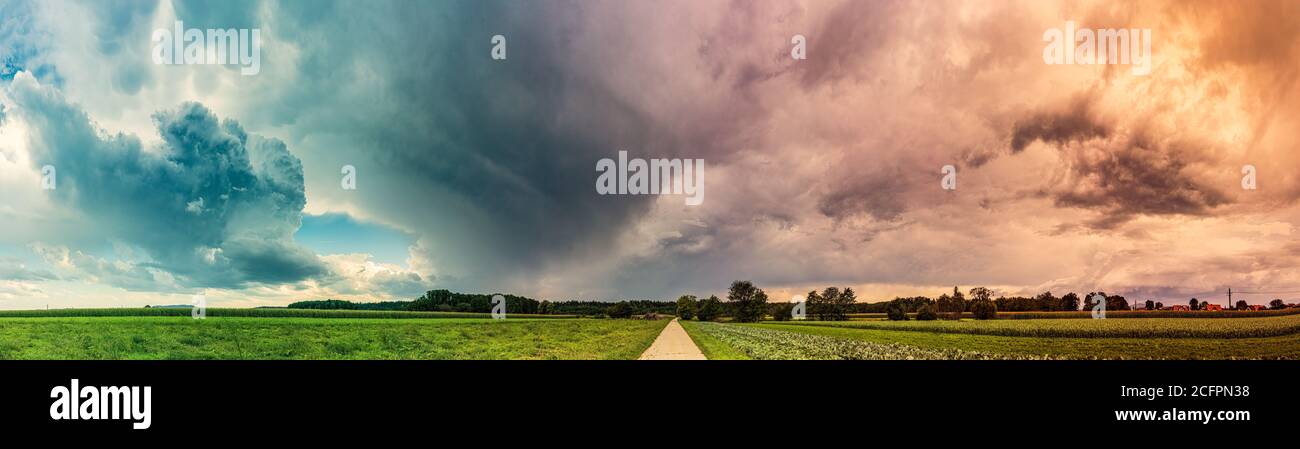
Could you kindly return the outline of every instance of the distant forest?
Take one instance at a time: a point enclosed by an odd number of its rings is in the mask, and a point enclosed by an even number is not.
[[[491,299],[494,294],[476,294],[452,292],[444,289],[428,291],[422,296],[412,301],[358,302],[334,299],[301,301],[287,305],[288,308],[303,309],[380,310],[434,311],[455,312],[490,313],[492,306]],[[501,294],[506,300],[506,309],[507,313],[532,314],[545,314],[603,316],[614,303],[601,301],[558,301],[554,302],[507,294]],[[622,302],[629,305],[633,314],[643,314],[652,312],[662,314],[672,314],[676,309],[676,301],[631,300]]]

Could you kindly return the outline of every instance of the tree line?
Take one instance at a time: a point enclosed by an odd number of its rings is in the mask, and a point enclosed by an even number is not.
[[[964,293],[955,286],[951,294],[945,293],[934,299],[924,296],[898,297],[890,301],[860,304],[853,289],[833,287],[811,291],[806,295],[805,312],[807,317],[827,321],[846,320],[852,313],[885,313],[890,319],[905,320],[959,319],[966,312],[982,320],[995,317],[997,312],[1041,312],[1091,310],[1095,305],[1093,297],[1105,297],[1106,310],[1129,310],[1131,305],[1124,296],[1092,291],[1082,296],[1071,292],[1059,297],[1048,291],[1032,297],[1002,296],[994,298],[991,289],[976,287]],[[624,317],[653,313],[709,321],[725,317],[741,322],[758,321],[768,316],[777,321],[791,320],[796,304],[788,302],[769,303],[768,294],[750,281],[733,281],[724,300],[712,295],[702,300],[694,295],[683,295],[675,301],[641,300],[607,301],[550,301],[505,294],[507,313]],[[450,312],[491,313],[493,294],[469,294],[440,289],[429,291],[412,301],[355,302],[333,299],[301,301],[289,304],[287,308],[312,309],[438,311]],[[1135,306],[1149,310],[1164,309],[1164,303],[1148,300]],[[1205,310],[1209,304],[1192,297],[1187,306],[1192,310]],[[1275,299],[1268,304],[1269,309],[1282,309],[1288,306],[1280,299]],[[1250,306],[1239,300],[1231,309],[1246,310]]]
[[[357,302],[333,299],[300,301],[289,304],[286,308],[305,309],[384,310],[490,313],[493,305],[490,299],[496,294],[477,294],[453,292],[445,289],[429,290],[423,295],[411,301]],[[672,314],[676,308],[676,303],[671,301],[633,300],[614,303],[598,301],[558,301],[538,300],[518,295],[502,294],[506,301],[506,312],[514,314],[542,314],[604,316],[616,306],[615,313],[622,315],[622,310],[626,310],[628,315],[649,313]]]

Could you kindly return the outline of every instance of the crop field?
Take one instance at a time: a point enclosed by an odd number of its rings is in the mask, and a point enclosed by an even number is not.
[[[1300,359],[1300,333],[1283,331],[1295,328],[1296,315],[1269,318],[1217,319],[1034,320],[942,321],[790,321],[742,324],[684,323],[686,329],[709,359],[752,359],[897,358],[895,354],[918,354],[916,358],[926,358],[935,351],[957,351],[955,358],[968,358],[966,354],[976,354],[974,358],[1146,359]],[[744,332],[745,328],[760,329],[766,333]],[[871,345],[851,345],[841,341],[864,342]],[[860,354],[865,351],[877,350],[882,354]],[[907,346],[905,351],[889,345]]]
[[[1252,318],[1214,319],[1186,318],[1137,318],[1096,320],[1092,319],[1037,319],[934,321],[890,321],[882,320],[825,322],[819,321],[788,322],[792,326],[830,326],[862,329],[1030,337],[1113,338],[1256,338],[1281,336],[1300,333],[1300,314]]]
[[[1143,310],[1113,310],[1107,311],[1107,319],[1152,318],[1243,318],[1300,315],[1300,308],[1287,308],[1275,310],[1247,311],[1242,310],[1190,311],[1155,310],[1151,311]],[[1001,311],[997,313],[997,319],[1091,319],[1091,311],[1015,311],[1009,312]],[[888,315],[884,313],[851,313],[846,315],[849,319],[858,320],[885,319]],[[963,318],[974,318],[973,314],[969,312],[963,312]],[[908,313],[909,317],[915,318],[916,313]]]
[[[683,322],[684,326],[709,359],[851,359],[942,358],[1169,359],[1300,359],[1300,316],[1286,315],[1257,318],[1209,319],[1167,318],[1134,318],[1119,320],[1071,319],[897,322],[883,321],[720,323]]]
[[[692,332],[703,335],[729,347],[740,353],[728,358],[742,358],[788,360],[972,360],[1044,358],[1025,355],[984,353],[951,348],[925,348],[897,343],[883,343],[802,333],[752,326],[704,322],[691,323]]]
[[[214,317],[210,308],[207,320],[190,319],[188,309],[179,309],[186,312],[184,317],[163,316],[0,318],[0,359],[573,359],[636,359],[653,341],[668,321],[581,319],[511,319],[453,318],[422,320],[402,320],[367,318]]]
[[[1070,359],[1165,359],[1182,360],[1205,359],[1281,359],[1300,360],[1300,334],[1259,338],[1114,338],[1028,337],[900,331],[853,328],[845,327],[772,324],[746,324],[740,326],[752,326],[784,331],[881,343],[900,343],[926,348],[951,348],[988,353],[1015,354]]]

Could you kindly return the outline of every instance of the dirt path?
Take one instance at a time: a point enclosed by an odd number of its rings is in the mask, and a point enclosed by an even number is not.
[[[640,356],[639,360],[708,360],[702,353],[676,319],[675,317],[663,330],[648,349]]]

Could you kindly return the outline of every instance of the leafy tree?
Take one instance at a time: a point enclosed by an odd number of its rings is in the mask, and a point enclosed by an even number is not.
[[[1286,304],[1280,299],[1275,299],[1269,302],[1269,308],[1275,310],[1279,310],[1285,308]]]
[[[1162,302],[1156,302],[1156,309],[1159,310],[1164,308],[1164,306]]]
[[[721,300],[715,296],[711,296],[708,298],[700,301],[696,313],[696,319],[702,321],[711,321],[715,320],[721,315],[723,307]]]
[[[553,313],[551,312],[552,304],[547,300],[543,300],[538,304],[537,313],[540,314],[549,314]]]
[[[1236,310],[1245,310],[1249,309],[1249,307],[1247,303],[1243,300],[1238,300],[1235,306]]]
[[[1108,310],[1128,310],[1130,307],[1125,297],[1118,295],[1102,295],[1106,297],[1107,307]]]
[[[980,320],[995,319],[997,315],[997,308],[994,302],[986,297],[982,298],[972,299],[970,306],[972,313],[976,319]]]
[[[621,301],[612,305],[606,309],[606,314],[611,318],[630,318],[634,311],[632,306],[626,301]]]
[[[939,313],[944,313],[952,307],[952,300],[951,296],[946,293],[942,294],[935,300],[933,310]],[[918,311],[919,313],[919,306]]]
[[[940,317],[944,319],[949,319],[953,320],[960,319],[961,315],[967,308],[966,302],[963,294],[959,291],[957,287],[954,288],[952,297],[946,294],[940,296],[936,303]]]
[[[806,314],[818,320],[823,319],[826,305],[824,300],[820,294],[815,290],[809,291],[805,299],[805,310]]]
[[[888,304],[886,312],[889,320],[894,321],[905,321],[908,319],[907,315],[902,306],[901,299],[895,299]]]
[[[845,288],[843,291],[836,287],[828,287],[818,296],[814,292],[809,294],[817,296],[817,306],[814,308],[815,314],[819,320],[841,321],[847,319],[847,314],[852,306],[856,303],[856,295],[852,288]]]
[[[734,281],[730,288],[727,298],[734,308],[734,318],[739,322],[758,322],[767,311],[767,294],[755,286],[749,281]]]
[[[851,287],[846,287],[840,294],[835,302],[834,317],[835,320],[847,320],[847,315],[852,307],[857,301],[856,295]]]
[[[696,312],[698,302],[696,297],[692,295],[682,295],[677,301],[676,315],[684,320],[689,320],[693,318]]]
[[[790,303],[775,303],[770,305],[770,313],[775,321],[787,321],[791,319],[794,306],[794,303]]]
[[[1060,298],[1056,298],[1049,290],[1040,294],[1034,298],[1034,305],[1038,308],[1035,310],[1050,311],[1062,310],[1062,302]],[[974,294],[972,291],[972,297]]]
[[[1079,310],[1080,301],[1078,295],[1072,292],[1071,292],[1061,297],[1061,310],[1075,311]]]
[[[924,304],[918,308],[916,314],[916,319],[919,321],[927,321],[934,320],[938,318],[932,306],[928,304]]]
[[[812,309],[814,314],[818,320],[830,320],[833,313],[834,304],[837,300],[840,293],[838,287],[828,287],[818,294],[815,291],[811,293],[816,295],[817,301]]]
[[[1191,298],[1189,302],[1189,306],[1191,310],[1199,310],[1200,306],[1199,302],[1198,302],[1197,298]]]
[[[1155,310],[1156,306],[1155,302],[1152,300],[1148,300],[1146,301],[1145,302],[1145,309],[1149,311],[1151,310]]]
[[[1102,292],[1090,292],[1084,297],[1083,310],[1088,311],[1092,310],[1097,304],[1099,302],[1093,299],[1097,296],[1101,296],[1105,302],[1105,307],[1108,311],[1117,309],[1112,305],[1112,301],[1109,300],[1109,296]]]

